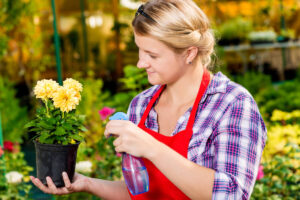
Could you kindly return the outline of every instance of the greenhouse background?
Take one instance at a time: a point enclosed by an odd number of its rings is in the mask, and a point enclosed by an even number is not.
[[[139,93],[150,86],[145,72],[137,68],[138,50],[134,42],[131,22],[138,7],[144,1],[124,0],[61,0],[57,1],[51,0],[42,1],[34,0],[0,0],[0,136],[1,147],[0,152],[0,199],[97,199],[96,197],[82,193],[65,196],[54,196],[43,193],[30,183],[29,175],[35,175],[35,152],[32,139],[36,133],[27,131],[24,127],[27,122],[32,119],[40,101],[34,98],[33,88],[40,79],[52,79],[60,82],[68,78],[78,79],[83,85],[82,99],[77,109],[78,113],[86,115],[85,126],[87,130],[84,135],[85,141],[80,145],[77,161],[90,161],[91,168],[80,172],[92,177],[114,180],[122,178],[121,159],[114,151],[112,142],[113,138],[106,139],[103,134],[107,118],[101,115],[101,110],[111,108],[125,113],[132,98]],[[300,22],[300,0],[194,0],[203,9],[211,21],[217,40],[214,59],[215,71],[221,71],[233,80],[248,89],[256,101],[267,126],[268,138],[261,163],[260,172],[251,199],[299,199],[300,183]],[[7,181],[6,174],[13,171],[22,173],[22,181],[16,184]]]

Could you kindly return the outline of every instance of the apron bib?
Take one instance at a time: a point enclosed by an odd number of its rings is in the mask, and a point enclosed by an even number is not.
[[[138,125],[140,128],[152,136],[157,140],[163,143],[171,148],[178,153],[187,158],[188,149],[189,143],[193,133],[192,129],[194,122],[198,106],[205,91],[210,81],[210,76],[209,72],[205,68],[203,75],[200,87],[195,101],[193,105],[186,129],[177,133],[176,135],[172,136],[166,136],[152,130],[146,127],[145,124],[146,119],[152,107],[158,98],[165,87],[165,85],[161,86],[150,101]],[[148,192],[133,196],[129,191],[132,200],[146,200],[169,199],[190,199],[182,192],[164,175],[158,170],[152,162],[147,159],[143,158],[143,160],[147,169],[149,177],[149,190]]]

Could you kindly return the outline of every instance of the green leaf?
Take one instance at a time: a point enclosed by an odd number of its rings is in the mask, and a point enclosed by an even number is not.
[[[25,124],[24,128],[27,129],[31,127],[37,126],[36,125],[35,121],[31,121],[29,122],[26,124]]]
[[[72,125],[65,123],[61,125],[63,126],[62,127],[66,130],[73,130],[73,129]]]
[[[83,137],[79,135],[73,135],[71,136],[74,140],[81,141],[83,140]]]
[[[45,129],[52,130],[55,128],[53,125],[49,125],[47,122],[43,121],[41,121],[41,123],[40,121],[38,125],[43,128]]]
[[[89,130],[85,128],[87,127],[82,126],[81,125],[80,130],[84,132],[88,131]]]
[[[65,129],[61,127],[57,127],[57,128],[54,133],[56,135],[60,136],[66,134],[66,133]]]
[[[40,143],[46,143],[47,138],[51,135],[46,132],[42,132],[39,138]]]

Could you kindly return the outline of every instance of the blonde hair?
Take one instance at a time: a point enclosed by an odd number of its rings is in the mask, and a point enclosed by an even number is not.
[[[208,19],[204,12],[191,0],[151,0],[143,5],[143,10],[148,16],[137,14],[132,23],[135,32],[140,35],[147,36],[151,36],[167,45],[169,47],[173,49],[176,53],[180,53],[189,47],[194,46],[198,48],[198,55],[202,63],[207,68],[211,61],[211,56],[214,51],[215,38],[211,29],[210,28],[210,24]]]

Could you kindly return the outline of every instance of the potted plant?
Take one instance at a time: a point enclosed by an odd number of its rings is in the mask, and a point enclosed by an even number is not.
[[[253,45],[258,44],[271,43],[275,42],[277,37],[276,33],[272,30],[266,30],[264,31],[253,31],[249,33],[248,38],[249,39],[251,44]]]
[[[295,31],[291,29],[282,29],[281,28],[280,33],[277,38],[277,41],[280,42],[288,42],[289,40],[293,40],[295,37]]]
[[[232,45],[237,45],[245,41],[246,39],[247,34],[252,30],[252,22],[240,17],[238,17],[227,21],[224,23],[219,27],[217,35],[219,35],[220,39],[217,43],[221,46]]]
[[[74,175],[77,153],[77,151],[79,144],[83,139],[82,132],[87,130],[83,125],[85,116],[76,114],[75,110],[81,99],[82,85],[78,81],[69,78],[63,82],[63,86],[52,80],[44,80],[38,81],[34,89],[34,93],[37,98],[42,100],[43,106],[37,109],[36,118],[29,122],[24,126],[31,132],[35,132],[34,142],[36,150],[37,177],[41,180],[43,184],[47,185],[46,178],[47,176],[51,177],[54,183],[58,187],[65,186],[62,177],[62,172],[66,171],[71,181]]]

